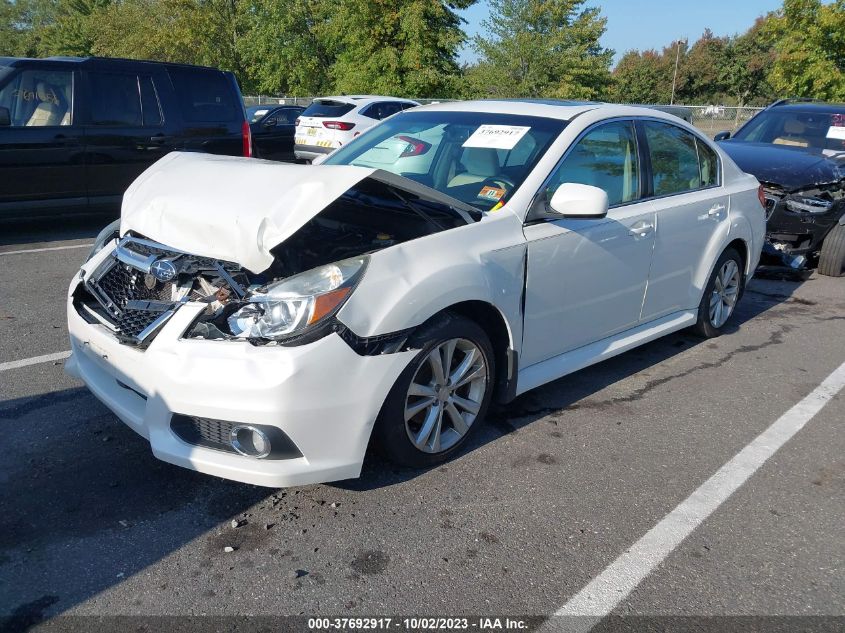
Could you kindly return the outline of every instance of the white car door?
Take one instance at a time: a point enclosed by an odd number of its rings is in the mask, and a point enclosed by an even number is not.
[[[652,203],[641,199],[640,164],[633,121],[619,120],[600,124],[588,130],[567,153],[547,184],[545,194],[546,202],[561,183],[571,182],[598,186],[607,192],[610,206],[607,217],[598,219],[563,219],[527,224],[524,229],[528,244],[528,253],[523,348],[520,365],[525,367],[638,325],[647,282],[655,236],[655,221]]]
[[[728,213],[729,199],[719,181],[719,162],[715,152],[689,132],[671,123],[648,120],[637,122],[643,129],[650,165],[650,192],[654,197],[657,226],[654,254],[648,288],[643,306],[642,319],[646,321],[662,317],[677,311],[696,307],[700,300],[702,288],[696,287],[695,278],[700,266],[706,261],[712,261],[719,253],[710,253],[711,245],[722,241],[714,238],[718,232],[727,234],[729,224]]]

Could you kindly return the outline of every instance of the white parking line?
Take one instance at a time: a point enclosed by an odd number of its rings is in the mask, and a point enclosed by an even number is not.
[[[71,353],[70,350],[66,351],[19,360],[0,363],[0,372],[14,369],[36,364],[61,360],[69,357]]]
[[[546,624],[545,629],[583,632],[588,631],[602,618],[610,614],[669,554],[725,501],[832,399],[845,385],[845,363],[843,363],[812,392],[780,417],[673,510],[629,549],[560,608]]]
[[[0,256],[33,253],[73,249],[84,248],[90,248],[94,243],[86,243],[88,244],[70,245],[53,247],[49,247],[30,249],[15,250],[11,251],[0,252]]]

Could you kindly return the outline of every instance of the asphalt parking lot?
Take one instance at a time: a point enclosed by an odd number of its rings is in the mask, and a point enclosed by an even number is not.
[[[603,572],[703,484],[845,363],[845,280],[814,276],[804,281],[754,280],[739,307],[731,333],[707,342],[686,333],[673,335],[538,389],[495,411],[469,450],[452,462],[425,472],[399,470],[372,456],[359,480],[276,491],[219,480],[158,462],[144,440],[122,425],[80,383],[63,373],[61,359],[22,365],[16,361],[67,351],[64,295],[102,220],[0,226],[0,419],[4,425],[0,466],[0,614],[25,627],[56,615],[492,615],[537,616],[536,624],[566,605],[598,576],[605,583]],[[779,616],[803,630],[836,630],[845,614],[845,391],[837,392],[761,466],[745,473],[737,488],[707,516],[689,526],[690,534],[652,561],[654,566],[612,605],[612,614],[630,616]]]

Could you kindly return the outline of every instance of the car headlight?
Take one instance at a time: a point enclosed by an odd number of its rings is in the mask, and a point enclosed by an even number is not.
[[[791,196],[785,200],[786,207],[791,211],[796,212],[819,214],[827,213],[833,205],[832,201],[826,200],[821,198],[806,196]]]
[[[337,312],[350,295],[360,279],[368,261],[366,255],[322,266],[266,286],[255,291],[248,299],[248,303],[229,316],[228,324],[231,331],[237,338],[259,338],[277,340],[298,335]]]
[[[106,226],[97,236],[86,258],[86,262],[95,256],[98,252],[104,248],[107,243],[119,236],[120,219],[118,219]]]

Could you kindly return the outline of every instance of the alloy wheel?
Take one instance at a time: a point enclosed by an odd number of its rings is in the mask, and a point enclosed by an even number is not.
[[[739,295],[740,279],[739,267],[733,259],[727,259],[716,276],[710,300],[709,313],[711,323],[714,328],[721,328],[727,321],[734,309]]]
[[[466,435],[479,413],[488,385],[488,370],[484,355],[478,346],[468,339],[457,338],[441,342],[430,352],[417,369],[410,383],[406,397],[404,414],[406,432],[413,445],[419,450],[426,453],[440,453],[448,450],[456,444]]]

